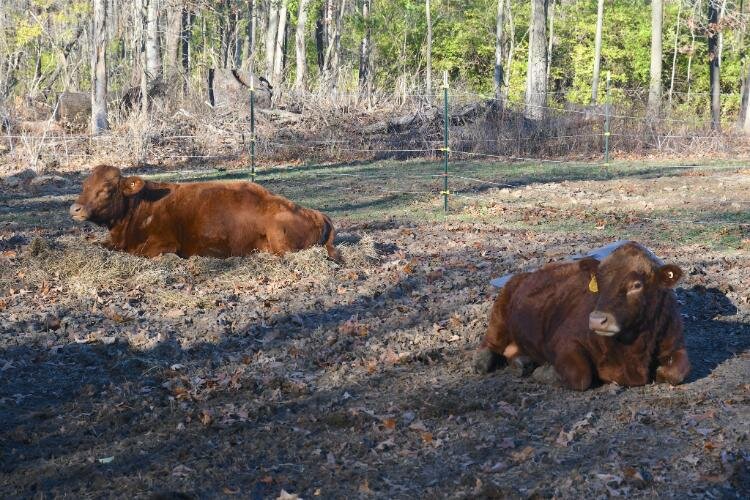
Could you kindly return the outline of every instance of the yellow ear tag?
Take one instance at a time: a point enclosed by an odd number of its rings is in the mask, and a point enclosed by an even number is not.
[[[598,285],[595,274],[591,274],[591,279],[588,286],[590,292],[594,293],[598,293],[599,289],[598,290]]]

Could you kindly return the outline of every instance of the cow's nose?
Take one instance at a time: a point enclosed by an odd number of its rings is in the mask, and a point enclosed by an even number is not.
[[[612,314],[596,310],[589,314],[589,328],[600,335],[609,336],[613,335],[619,332],[619,327],[616,320]]]
[[[79,219],[86,219],[86,214],[83,205],[77,203],[73,203],[69,210],[70,215],[74,218]]]

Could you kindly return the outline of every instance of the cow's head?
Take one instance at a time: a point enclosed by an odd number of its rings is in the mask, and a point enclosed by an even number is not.
[[[88,178],[84,181],[82,191],[75,202],[71,206],[69,211],[72,218],[78,221],[89,221],[110,227],[125,215],[127,207],[127,198],[137,195],[145,186],[145,181],[139,177],[123,177],[119,169],[115,167],[104,165],[99,165],[93,169]]]
[[[589,314],[589,328],[598,335],[612,337],[628,332],[628,335],[636,333],[642,322],[649,319],[654,320],[649,313],[658,307],[665,290],[673,288],[682,275],[681,268],[672,264],[664,264],[647,249],[636,242],[628,242],[600,262],[592,258],[583,259],[578,264],[591,275],[588,293],[596,293],[598,297],[595,309]]]

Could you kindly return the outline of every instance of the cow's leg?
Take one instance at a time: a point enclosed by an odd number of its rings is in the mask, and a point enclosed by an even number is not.
[[[503,356],[508,360],[509,368],[514,375],[521,377],[525,377],[533,373],[537,365],[530,357],[521,353],[515,343],[511,343],[506,349]],[[515,350],[517,354],[510,355],[508,351]]]
[[[660,357],[660,363],[656,371],[655,381],[658,383],[668,383],[672,385],[677,385],[683,382],[689,373],[691,368],[685,347],[684,347],[666,356]]]
[[[290,251],[294,251],[302,249],[292,245],[283,225],[278,225],[266,232],[266,243],[265,248],[260,249],[276,255],[282,255]]]
[[[503,356],[510,343],[510,340],[505,319],[502,312],[504,290],[494,303],[491,311],[488,329],[480,346],[473,358],[473,367],[476,373],[488,373],[504,365],[507,358]]]
[[[681,318],[676,315],[671,321],[665,334],[659,342],[658,347],[658,365],[655,377],[656,382],[677,385],[683,382],[690,372],[691,368],[687,353],[684,344],[683,328]]]
[[[587,355],[577,346],[571,346],[569,347],[564,347],[562,351],[558,352],[555,358],[554,367],[563,385],[571,389],[581,391],[588,389],[592,385],[593,377],[591,363]]]
[[[493,305],[491,310],[488,329],[479,348],[474,356],[473,363],[474,370],[479,373],[488,373],[504,365],[510,360],[518,359],[522,366],[525,361],[531,361],[526,358],[512,338],[508,324],[511,296],[526,277],[526,272],[512,277],[501,290]]]

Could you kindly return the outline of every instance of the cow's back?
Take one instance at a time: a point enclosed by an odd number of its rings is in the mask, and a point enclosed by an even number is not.
[[[315,211],[303,208],[280,196],[275,195],[258,185],[246,182],[209,182],[172,185],[171,199],[165,199],[162,209],[170,214],[170,223],[182,228],[180,237],[181,255],[204,255],[225,256],[242,255],[258,250],[280,253],[308,247],[317,242],[318,233],[315,229]],[[278,233],[291,235],[286,242],[278,242]]]

